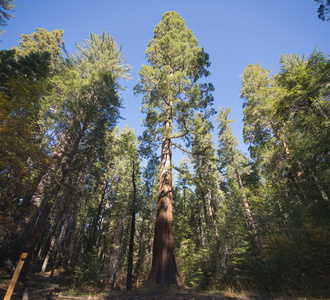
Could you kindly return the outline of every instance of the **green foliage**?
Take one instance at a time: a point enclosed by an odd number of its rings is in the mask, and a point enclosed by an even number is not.
[[[6,22],[8,20],[13,17],[15,17],[16,16],[12,14],[9,12],[13,12],[13,9],[17,6],[12,3],[16,1],[14,0],[1,0],[0,5],[0,26],[2,27],[7,25]],[[0,30],[0,35],[3,34],[4,34],[4,30]]]
[[[328,0],[313,0],[321,5],[319,6],[318,11],[318,18],[322,20],[323,21],[329,21],[330,19],[329,15],[328,17],[330,10],[330,1]]]
[[[182,276],[184,277],[186,284],[195,288],[205,288],[204,280],[206,279],[202,267],[205,261],[205,257],[202,252],[202,250],[198,251],[196,246],[193,241],[189,239],[185,239],[181,244],[179,255],[179,260],[180,262],[179,267],[182,271]]]
[[[122,79],[130,79],[129,70],[121,49],[107,32],[97,36],[91,33],[88,39],[77,45],[77,53],[63,57],[63,31],[39,29],[31,35],[22,35],[20,46],[0,52],[0,207],[0,259],[14,259],[24,247],[29,236],[33,242],[30,249],[39,260],[47,257],[56,265],[72,270],[77,284],[82,285],[88,282],[104,282],[111,288],[122,288],[135,276],[137,286],[148,277],[150,271],[160,167],[159,158],[153,150],[158,147],[161,138],[181,138],[186,145],[174,144],[188,154],[175,169],[178,175],[172,187],[174,240],[179,270],[186,286],[204,290],[230,288],[237,290],[291,293],[298,290],[307,295],[320,290],[326,292],[330,283],[330,226],[330,193],[329,148],[330,142],[329,59],[317,49],[307,58],[294,54],[280,55],[278,74],[272,75],[259,64],[247,66],[242,75],[241,97],[244,101],[244,139],[249,145],[251,159],[241,153],[231,127],[230,109],[220,108],[216,119],[218,140],[217,152],[212,140],[213,126],[208,118],[214,111],[207,106],[212,103],[212,86],[196,83],[207,74],[210,60],[182,19],[176,12],[166,12],[157,26],[146,52],[149,65],[142,66],[135,92],[143,94],[144,125],[148,128],[143,135],[140,149],[134,131],[127,126],[121,131],[115,127],[123,100],[120,95]],[[144,165],[141,161],[141,155],[150,158]]]
[[[329,61],[321,52],[315,50],[307,60],[296,55],[281,55],[280,60],[281,68],[279,74],[269,77],[269,72],[258,65],[249,65],[243,73],[241,95],[246,101],[244,105],[244,133],[245,141],[250,143],[250,149],[263,182],[258,188],[259,192],[264,191],[263,199],[256,201],[259,236],[257,244],[261,255],[258,264],[265,274],[263,281],[254,276],[259,286],[288,289],[313,289],[312,287],[324,288],[324,282],[329,281],[329,274],[314,259],[312,253],[319,250],[324,264],[329,260],[322,255],[328,243],[315,233],[321,229],[326,235],[328,218],[319,210],[329,213],[329,182],[323,176],[328,173],[329,128],[326,124],[329,117],[328,75]]]
[[[41,28],[36,28],[35,32],[29,35],[23,34],[20,37],[21,39],[19,47],[12,47],[18,57],[23,57],[29,55],[33,53],[48,53],[51,58],[51,69],[54,71],[58,66],[62,59],[62,49],[64,49],[64,42],[62,39],[64,32],[63,30],[57,29],[50,32],[45,29]]]
[[[219,169],[222,174],[227,175],[229,180],[235,177],[235,169],[240,173],[250,173],[248,165],[248,160],[243,153],[238,150],[239,143],[234,135],[230,124],[235,122],[228,119],[231,109],[219,108],[219,113],[217,116],[218,127],[219,131],[218,136],[218,155],[220,164]]]
[[[83,77],[92,72],[97,72],[103,73],[110,72],[111,74],[112,80],[116,82],[116,88],[121,87],[117,81],[120,78],[127,80],[131,79],[130,74],[128,73],[131,68],[126,62],[126,60],[122,53],[122,47],[118,47],[113,37],[112,37],[107,33],[103,32],[100,36],[93,33],[90,33],[89,39],[83,41],[80,46],[77,42],[76,45],[78,51],[75,58],[73,58],[77,65],[79,65],[82,72],[81,74]]]
[[[34,82],[36,80],[41,80],[50,75],[49,74],[50,56],[48,52],[34,52],[24,56],[17,56],[16,50],[1,50],[0,55],[1,62],[0,69],[0,76],[1,90],[6,91],[5,87],[6,83],[12,79],[16,79],[27,80],[30,82]]]
[[[98,253],[98,249],[94,246],[93,246],[90,252],[84,253],[83,253],[82,257],[77,264],[74,271],[75,284],[80,284],[84,282],[88,282],[93,281],[98,283],[99,282],[104,278],[105,274],[102,270],[103,269],[102,262],[99,257]]]
[[[204,76],[208,76],[209,72],[207,69],[210,65],[208,56],[198,44],[191,30],[186,27],[185,22],[176,12],[168,12],[163,15],[162,21],[156,27],[154,31],[154,37],[149,43],[146,53],[149,65],[143,65],[140,71],[140,79],[138,85],[134,88],[136,93],[143,94],[143,104],[142,111],[147,115],[143,122],[147,130],[143,136],[145,143],[148,147],[152,146],[157,147],[163,135],[172,138],[180,137],[189,140],[189,133],[194,131],[193,123],[196,116],[197,111],[203,112],[204,117],[208,117],[212,112],[206,108],[213,103],[213,99],[210,93],[213,89],[212,84],[197,84],[197,80]],[[164,115],[170,121],[170,125],[167,129],[163,126],[164,120]]]
[[[44,38],[48,33],[45,29],[35,34],[42,33],[43,39],[40,38],[31,42],[29,36],[24,36],[21,45],[21,49],[17,48],[13,48],[13,50],[2,50],[0,54],[0,74],[1,114],[0,119],[2,140],[1,145],[2,160],[1,161],[1,169],[6,170],[1,176],[4,183],[1,184],[3,197],[5,197],[5,193],[11,193],[12,198],[14,194],[8,190],[17,190],[15,197],[21,197],[23,191],[29,184],[30,177],[29,173],[47,165],[47,161],[45,155],[46,149],[42,150],[41,139],[41,130],[38,117],[40,112],[42,111],[43,95],[47,94],[47,86],[46,81],[50,76],[50,69],[53,58],[50,53],[52,44],[50,44],[45,47],[40,45],[51,41]],[[58,34],[56,43],[60,43],[61,34]]]
[[[11,216],[15,211],[17,206],[26,193],[35,187],[33,183],[31,186],[31,177],[35,175],[35,171],[48,165],[47,150],[42,147],[40,136],[40,128],[37,123],[42,95],[46,90],[44,86],[45,79],[49,74],[49,66],[50,62],[48,53],[35,53],[22,57],[16,58],[14,50],[2,50],[0,54],[0,166],[1,171],[0,176],[1,214],[1,224],[5,229],[10,224],[14,227],[14,221]]]

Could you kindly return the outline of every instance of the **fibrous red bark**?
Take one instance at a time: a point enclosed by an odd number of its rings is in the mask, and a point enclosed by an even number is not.
[[[156,218],[153,252],[153,256],[151,272],[148,278],[161,286],[170,285],[175,285],[178,287],[182,287],[182,282],[178,273],[176,263],[174,252],[173,226],[172,203],[172,172],[171,168],[172,150],[172,143],[170,138],[164,137],[162,141],[161,164],[159,193]]]

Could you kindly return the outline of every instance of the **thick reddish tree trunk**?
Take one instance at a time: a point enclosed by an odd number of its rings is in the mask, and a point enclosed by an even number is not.
[[[151,272],[148,278],[161,286],[170,285],[175,285],[182,288],[182,283],[179,275],[177,269],[174,251],[173,226],[172,205],[172,172],[171,168],[172,150],[172,143],[170,138],[164,137],[162,141],[161,161],[160,180],[159,193],[157,209],[155,229],[153,251],[153,256]]]

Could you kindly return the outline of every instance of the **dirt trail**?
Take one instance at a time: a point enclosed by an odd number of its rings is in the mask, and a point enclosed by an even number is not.
[[[132,293],[124,295],[110,295],[104,299],[114,300],[118,299],[123,300],[128,300],[133,299],[140,300],[173,300],[180,299],[203,300],[240,300],[244,298],[229,297],[224,295],[214,294],[209,294],[188,290],[189,291],[183,290],[175,293],[156,293],[149,295],[142,294],[132,292]]]
[[[34,261],[32,264],[27,277],[26,285],[19,281],[16,286],[12,298],[12,300],[22,299],[22,295],[25,288],[28,288],[30,292],[28,299],[71,300],[85,299],[106,300],[129,300],[133,299],[140,300],[174,300],[179,299],[202,300],[249,300],[266,300],[265,298],[257,297],[239,297],[235,295],[231,296],[218,293],[205,293],[189,289],[181,290],[155,290],[151,291],[146,289],[141,289],[131,292],[120,291],[110,292],[110,294],[102,293],[99,294],[93,287],[83,287],[84,290],[90,290],[89,296],[74,297],[64,296],[61,295],[72,288],[72,276],[68,276],[65,270],[55,270],[52,278],[50,278],[50,272],[44,273],[39,272],[41,266],[39,261]],[[0,269],[0,299],[3,299],[7,289],[10,283],[11,277],[5,270]],[[56,289],[47,291],[41,293],[33,294],[33,291],[50,288],[52,286],[56,286]]]

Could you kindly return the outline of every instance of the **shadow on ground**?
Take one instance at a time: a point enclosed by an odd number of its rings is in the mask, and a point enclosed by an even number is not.
[[[91,285],[77,286],[73,289],[73,279],[63,268],[55,271],[50,279],[51,272],[43,273],[39,272],[41,266],[39,261],[34,261],[31,266],[25,284],[20,281],[17,283],[11,300],[15,300],[22,299],[23,291],[29,289],[28,299],[47,299],[51,300],[60,299],[74,299],[116,300],[133,299],[158,300],[162,299],[167,300],[183,299],[200,300],[240,300],[244,299],[259,300],[267,300],[263,297],[235,296],[230,296],[226,294],[201,292],[189,289],[180,290],[174,289],[151,289],[142,288],[132,292],[120,291],[108,292],[106,293],[97,288],[92,283]],[[0,299],[4,298],[7,289],[10,283],[12,274],[8,274],[5,270],[0,268]],[[36,293],[40,290],[45,290],[53,285],[58,287],[53,290]],[[84,291],[83,296],[79,295],[79,290]],[[76,292],[72,293],[73,290]]]

